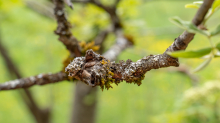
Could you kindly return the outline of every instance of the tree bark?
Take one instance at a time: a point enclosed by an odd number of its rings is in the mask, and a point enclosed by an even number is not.
[[[75,87],[74,102],[73,106],[71,119],[71,123],[95,123],[96,118],[97,94],[97,87],[94,87],[94,88],[85,84],[81,82],[77,82]]]

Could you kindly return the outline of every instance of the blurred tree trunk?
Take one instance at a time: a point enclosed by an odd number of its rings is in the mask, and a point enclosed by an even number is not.
[[[75,92],[74,97],[72,110],[71,123],[95,123],[96,115],[97,97],[97,87],[91,87],[87,85],[82,82],[77,82],[75,88]]]

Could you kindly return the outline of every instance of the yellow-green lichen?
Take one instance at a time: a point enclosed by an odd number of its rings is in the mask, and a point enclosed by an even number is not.
[[[107,64],[107,61],[103,60],[100,62],[100,63],[104,65],[105,64]]]

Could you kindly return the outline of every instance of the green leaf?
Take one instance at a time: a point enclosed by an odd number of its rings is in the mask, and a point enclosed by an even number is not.
[[[191,24],[190,23],[189,21],[184,21],[178,17],[173,17],[169,19],[170,21],[181,28],[186,30],[187,29],[187,25]]]
[[[208,31],[202,30],[196,27],[195,25],[188,21],[185,21],[181,19],[178,17],[172,17],[174,18],[170,18],[170,21],[181,28],[186,30],[191,33],[199,33],[208,37],[210,36],[210,33]]]
[[[217,11],[220,7],[220,0],[215,0],[212,6],[212,12],[213,12]]]
[[[196,27],[194,24],[190,23],[188,28],[187,31],[191,33],[199,33],[208,37],[210,36],[210,33],[208,31],[202,30]]]
[[[178,57],[187,58],[198,58],[206,55],[210,53],[212,49],[213,48],[206,48],[202,49],[194,51],[183,51],[169,52],[167,54],[173,57],[177,57],[176,58]]]
[[[220,25],[218,25],[215,30],[211,32],[211,36],[214,36],[220,34]]]
[[[187,4],[186,3],[185,8],[193,8],[198,9],[200,7],[198,5],[192,4]]]
[[[220,44],[219,42],[216,46],[217,49],[220,50]]]
[[[212,60],[212,56],[211,56],[201,64],[195,69],[193,71],[194,73],[200,71],[206,67],[211,61]]]

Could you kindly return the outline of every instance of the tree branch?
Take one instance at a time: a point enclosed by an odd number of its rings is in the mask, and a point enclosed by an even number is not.
[[[26,88],[30,87],[34,85],[43,85],[47,84],[54,83],[66,80],[68,80],[68,77],[66,73],[62,72],[57,72],[59,73],[49,74],[51,73],[47,74],[40,74],[36,76],[32,76],[27,78],[18,79],[10,81],[3,83],[0,84],[0,90],[9,90],[21,88]]]
[[[51,8],[53,8],[53,4],[47,1],[44,1],[44,3],[39,2],[39,1],[38,1],[29,0],[25,1],[27,7],[34,11],[35,12],[43,16],[54,20],[55,18],[53,13],[53,9]]]
[[[184,31],[179,37],[175,39],[174,43],[166,50],[169,51],[174,51],[181,50],[185,50],[188,45],[192,40],[193,39],[195,34],[194,33],[190,33],[186,31]],[[199,26],[202,22],[203,21],[205,16],[209,9],[211,7],[214,0],[204,0],[203,4],[201,6],[194,17],[192,21],[193,24],[197,26]]]
[[[132,45],[132,44],[128,39],[124,37],[122,30],[123,29],[118,29],[115,31],[116,37],[116,42],[113,46],[112,45],[110,49],[103,54],[103,56],[111,61],[116,59],[119,54],[126,48]]]
[[[117,4],[121,1],[120,0],[116,0],[115,4],[111,5],[113,6],[108,6],[103,4],[98,0],[82,0],[84,1],[76,0],[72,0],[72,2],[88,3],[90,3],[100,8],[101,8],[106,11],[109,15],[111,19],[114,29],[115,30],[117,28],[122,28],[122,24],[120,23],[120,19],[116,12],[116,8]]]
[[[70,52],[76,56],[81,56],[81,51],[79,49],[78,42],[76,38],[72,35],[70,28],[71,28],[71,24],[67,21],[64,10],[64,4],[63,0],[54,0],[55,7],[54,9],[54,13],[57,20],[58,26],[55,32],[58,36],[59,34],[59,39],[66,47]]]
[[[26,88],[32,86],[36,84],[41,85],[57,82],[61,81],[66,80],[68,79],[66,73],[60,72],[59,73],[53,74],[42,74],[32,77],[24,78],[11,81],[0,84],[0,90],[8,90],[20,88]],[[55,14],[57,19],[58,25],[57,30],[54,32],[60,36],[59,40],[61,40],[68,49],[69,47],[69,50],[78,54],[75,56],[80,56],[79,51],[75,52],[74,48],[72,48],[73,46],[79,48],[77,47],[79,46],[74,44],[79,42],[73,37],[70,31],[70,25],[66,18],[64,13],[59,13],[62,12],[63,12],[63,7],[62,9],[64,3],[60,0],[54,0],[56,6],[54,10],[55,10]],[[123,50],[128,46],[131,44],[122,34],[122,30],[118,31],[117,30],[116,36],[117,34],[116,44],[109,49],[108,53],[106,53],[106,56],[109,56],[110,59],[115,59],[120,53]],[[112,31],[112,29],[110,28],[106,30],[102,32],[101,32],[95,40],[97,44],[99,44],[103,42],[103,41],[106,37],[108,33]],[[67,33],[65,33],[61,32],[63,31]],[[73,40],[72,40],[73,38],[75,39]]]
[[[112,87],[111,84],[113,83],[117,84],[123,81],[123,80],[127,82],[128,83],[133,83],[139,85],[141,85],[141,80],[145,79],[144,78],[144,74],[152,69],[156,69],[165,67],[174,66],[179,66],[179,64],[178,59],[170,57],[170,56],[166,54],[167,51],[171,51],[184,50],[193,38],[195,34],[185,31],[182,35],[175,39],[174,43],[162,54],[158,55],[153,55],[147,56],[141,59],[136,62],[132,62],[129,58],[126,62],[122,61],[120,63],[110,62],[109,58],[104,58],[110,56],[102,56],[90,50],[87,51],[85,57],[78,57],[73,60],[66,68],[66,71],[69,72],[69,76],[72,76],[79,80],[80,80],[91,86],[95,86],[99,85],[103,90],[104,86],[107,90],[108,89]],[[192,22],[197,26],[202,22],[207,12],[211,6],[214,0],[204,0],[204,2],[200,8],[197,12]]]
[[[110,62],[110,60],[114,59],[122,50],[128,46],[129,41],[123,36],[120,28],[115,28],[117,36],[116,43],[117,45],[112,46],[109,51],[108,51],[102,56],[93,52],[92,50],[88,50],[85,57],[77,57],[66,67],[66,71],[68,71],[70,76],[72,76],[79,80],[80,80],[91,86],[95,86],[99,85],[103,89],[104,87],[108,89],[110,88],[112,83],[116,83],[117,84],[124,80],[129,83],[133,83],[139,85],[141,84],[141,80],[144,78],[144,74],[152,69],[155,69],[172,66],[179,66],[178,59],[170,57],[165,53],[168,51],[184,50],[193,38],[195,34],[191,33],[185,32],[177,38],[176,38],[174,42],[163,54],[157,55],[152,55],[145,57],[141,59],[136,62],[132,62],[131,60],[127,60],[126,62],[122,61],[119,63]],[[72,35],[70,31],[70,23],[66,20],[63,9],[63,4],[62,0],[54,0],[56,5],[55,10],[54,8],[58,24],[57,30],[55,32],[60,36],[59,40],[63,42],[70,51],[76,54],[76,56],[80,56],[80,52],[78,49],[77,41]],[[37,76],[7,82],[0,85],[0,90],[6,90],[18,88],[24,88],[29,87],[36,84],[41,85],[60,81],[67,80],[67,76],[64,72],[60,72],[55,74],[41,74]],[[204,0],[204,3],[198,11],[193,20],[193,22],[197,27],[203,20],[205,15],[212,4],[214,0]]]

